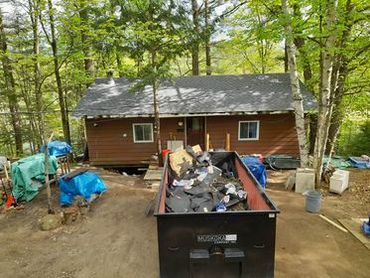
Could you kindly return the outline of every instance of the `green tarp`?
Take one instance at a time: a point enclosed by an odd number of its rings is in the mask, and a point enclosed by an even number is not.
[[[332,156],[330,160],[330,165],[331,163],[334,168],[344,169],[350,167],[352,167],[352,165],[346,158],[339,156]],[[329,157],[325,155],[323,159],[323,163],[326,165],[328,163],[329,159]]]
[[[32,200],[38,193],[39,188],[35,182],[35,180],[43,183],[45,181],[44,164],[44,154],[37,154],[32,156],[22,159],[12,163],[11,168],[12,177],[13,185],[13,194],[17,201],[24,201],[28,202]],[[58,164],[56,157],[52,156],[49,156],[49,174],[53,175],[57,172]]]

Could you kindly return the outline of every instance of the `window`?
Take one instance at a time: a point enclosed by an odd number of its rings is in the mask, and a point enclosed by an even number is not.
[[[240,141],[247,140],[259,140],[259,121],[239,121],[239,131],[238,138]]]
[[[138,124],[133,124],[133,133],[134,143],[148,143],[153,142],[153,124],[151,123],[142,123]]]

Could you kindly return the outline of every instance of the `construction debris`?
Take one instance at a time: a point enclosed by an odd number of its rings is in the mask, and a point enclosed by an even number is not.
[[[199,146],[190,147],[170,155],[170,165],[174,175],[171,179],[167,190],[166,207],[167,212],[181,213],[182,212],[207,212],[216,211],[220,212],[228,210],[244,210],[248,209],[247,200],[247,194],[241,182],[234,177],[234,167],[232,163],[224,162],[221,169],[212,165],[210,153],[201,151]]]
[[[185,172],[190,168],[192,167],[193,159],[193,158],[185,149],[169,154],[169,156],[171,169],[175,172],[177,176],[179,176]],[[192,148],[195,154],[202,151],[199,145],[197,145]]]

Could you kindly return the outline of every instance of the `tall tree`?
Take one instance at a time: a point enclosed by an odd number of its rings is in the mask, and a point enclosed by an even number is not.
[[[159,160],[161,164],[161,147],[162,149],[160,130],[160,115],[158,90],[162,82],[170,77],[169,63],[179,55],[185,51],[185,34],[181,27],[183,23],[187,21],[186,15],[173,3],[168,3],[164,0],[156,1],[147,0],[138,2],[134,1],[129,3],[131,18],[134,19],[129,27],[127,40],[131,48],[132,53],[139,51],[145,50],[149,57],[148,61],[140,73],[140,79],[134,89],[143,88],[147,85],[151,85],[153,96],[154,130],[154,134]]]
[[[5,82],[5,93],[7,97],[10,113],[11,121],[13,129],[15,142],[16,152],[17,155],[21,154],[23,151],[22,130],[21,117],[20,117],[18,101],[16,91],[15,81],[13,73],[13,67],[9,55],[8,47],[7,42],[7,38],[4,26],[2,13],[0,9],[0,35],[1,59],[4,76]]]
[[[326,19],[325,30],[327,34],[327,38],[324,44],[321,60],[322,60],[321,67],[321,87],[319,93],[319,107],[317,127],[315,142],[314,153],[313,166],[315,170],[316,180],[316,186],[320,186],[321,181],[323,158],[325,151],[332,110],[332,105],[331,101],[332,97],[332,89],[331,85],[333,66],[333,51],[337,38],[337,18],[338,0],[328,0],[326,4]]]
[[[295,115],[295,123],[297,134],[299,146],[300,158],[301,167],[308,167],[308,153],[305,124],[305,118],[303,104],[303,97],[300,90],[300,85],[298,75],[298,70],[296,60],[296,48],[294,44],[294,35],[292,25],[292,15],[289,8],[288,0],[282,0],[282,8],[284,16],[283,20],[283,24],[285,27],[286,47],[287,47],[288,62],[290,74],[290,79],[293,102],[294,111]]]
[[[210,15],[211,13],[208,0],[204,0],[204,11],[205,31],[205,46],[206,66],[206,75],[210,75],[212,74],[211,61],[211,34],[212,34],[211,30],[212,26],[210,26]]]
[[[43,21],[40,12],[40,22],[48,42],[50,45],[52,50],[54,69],[54,73],[57,85],[57,90],[59,102],[60,112],[63,131],[64,139],[69,143],[71,142],[71,138],[69,120],[68,112],[66,103],[68,102],[65,97],[61,74],[60,73],[60,68],[61,66],[59,58],[57,38],[55,22],[55,14],[56,10],[53,6],[52,0],[47,0],[47,15],[49,23],[50,35],[48,32]]]
[[[197,0],[191,0],[192,8],[193,29],[193,40],[191,44],[192,46],[191,50],[192,56],[192,75],[196,75],[195,76],[200,74],[199,67],[199,31],[200,33],[199,24],[199,13],[200,9]]]

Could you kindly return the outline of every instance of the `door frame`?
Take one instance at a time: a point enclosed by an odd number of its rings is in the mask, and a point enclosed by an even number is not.
[[[207,127],[207,117],[205,116],[185,116],[184,119],[184,128],[185,146],[189,145],[188,144],[188,133],[187,129],[188,125],[187,123],[187,119],[192,118],[198,118],[203,119],[203,142],[199,144],[205,146],[206,141]]]

